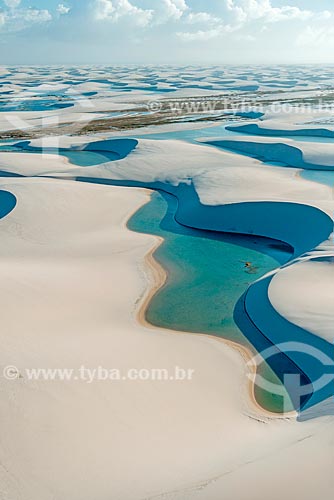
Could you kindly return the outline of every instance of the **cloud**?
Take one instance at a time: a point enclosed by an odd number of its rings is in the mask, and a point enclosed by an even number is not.
[[[300,34],[298,43],[306,43],[307,37],[320,39],[330,32],[329,27],[320,31],[321,27],[333,24],[334,10],[314,11],[288,4],[291,0],[280,0],[280,7],[272,4],[279,3],[272,0],[216,0],[215,5],[219,7],[214,10],[210,1],[206,3],[208,9],[196,10],[196,0],[89,0],[86,14],[90,24],[96,22],[94,29],[99,30],[99,23],[120,23],[131,31],[131,36],[144,36],[140,28],[136,34],[136,27],[145,28],[148,37],[151,29],[152,37],[158,33],[160,25],[166,25],[165,32],[169,31],[170,36],[175,36],[184,41],[200,40],[204,41],[223,36],[227,33],[238,33],[240,41],[243,36],[251,37],[258,36],[266,30],[270,31],[272,24],[295,22],[296,32],[309,24],[318,29],[317,35],[310,31]],[[24,3],[20,0],[2,0],[3,7],[0,11],[0,22],[1,32],[18,31],[29,27],[34,24],[40,24],[49,22],[69,13],[71,9],[66,0],[58,0],[52,10],[23,7]]]
[[[251,21],[258,20],[262,20],[265,22],[271,23],[294,19],[305,20],[310,18],[315,14],[312,11],[301,9],[297,7],[288,5],[284,5],[280,7],[273,7],[271,0],[225,0],[226,8],[229,15],[232,19],[232,22],[243,25]]]
[[[146,0],[144,9],[136,4],[140,0],[94,0],[95,19],[99,21],[110,21],[114,23],[131,21],[131,23],[143,27],[155,27],[163,24],[176,23],[183,27],[188,26],[188,29],[176,31],[176,35],[184,41],[195,40],[207,40],[225,33],[234,32],[253,25],[260,31],[259,22],[264,26],[274,23],[296,21],[304,22],[308,20],[317,18],[328,19],[333,15],[328,11],[316,12],[289,5],[273,6],[272,0],[220,0],[222,7],[219,15],[204,11],[197,11],[191,8],[191,0]],[[201,29],[189,30],[189,25],[199,25]]]
[[[98,20],[108,20],[116,23],[123,18],[130,18],[139,26],[147,26],[152,19],[153,14],[153,10],[147,10],[139,8],[134,5],[128,0],[96,0],[95,5],[95,18]]]
[[[220,0],[222,8],[219,16],[205,11],[197,11],[191,8],[190,0],[146,0],[146,10],[135,5],[138,0],[95,0],[95,19],[100,20],[109,20],[115,23],[131,18],[134,23],[140,26],[155,26],[170,23],[177,23],[185,25],[201,25],[202,30],[196,30],[192,33],[186,30],[183,37],[178,31],[177,36],[186,40],[190,39],[211,38],[216,33],[216,37],[221,32],[242,30],[245,26],[260,22],[264,24],[287,22],[293,20],[305,21],[317,16],[326,19],[332,14],[328,11],[316,12],[289,5],[283,5],[279,7],[274,7],[271,0]]]
[[[195,32],[178,32],[177,35],[181,40],[185,42],[202,41],[206,41],[220,36],[223,34],[223,30],[220,26],[219,28],[215,28],[210,30],[199,30]]]
[[[4,0],[5,5],[10,8],[12,9],[16,8],[21,4],[21,0]]]
[[[328,11],[317,12],[298,8],[294,6],[286,5],[278,7],[273,6],[271,0],[222,0],[223,8],[219,18],[206,12],[191,12],[186,16],[185,21],[188,24],[202,23],[207,29],[198,30],[193,32],[178,32],[177,35],[183,41],[201,40],[205,41],[222,35],[226,33],[241,31],[245,28],[255,26],[258,31],[264,30],[269,25],[274,23],[296,21],[304,22],[308,20],[319,20],[332,19],[332,13]],[[258,27],[260,21],[263,27]],[[254,40],[254,35],[248,35]]]
[[[178,21],[182,18],[184,14],[189,8],[185,0],[166,0],[152,1],[152,8],[148,9],[144,9],[137,6],[130,0],[95,0],[95,19],[100,20],[108,20],[116,23],[130,18],[139,26],[143,26],[164,24],[171,21]]]
[[[326,21],[332,19],[333,17],[333,12],[326,10],[318,13],[317,14],[315,17],[316,17],[316,20],[322,21]]]
[[[248,34],[244,34],[240,33],[235,35],[235,40],[239,41],[243,41],[252,42],[256,40],[256,37],[252,35]]]
[[[15,20],[19,21],[20,20],[29,23],[43,23],[52,20],[52,16],[48,10],[40,10],[32,8],[27,8],[29,9],[21,9],[15,13],[15,14],[12,18],[15,22]]]
[[[48,22],[52,20],[52,15],[48,10],[44,9],[40,10],[35,8],[17,8],[20,6],[16,0],[16,6],[14,6],[14,1],[6,0],[6,3],[10,10],[6,10],[0,13],[0,24],[3,32],[15,32],[23,30],[29,27],[34,24],[40,24]]]
[[[216,17],[209,13],[205,12],[201,12],[193,13],[195,12],[190,12],[185,19],[185,22],[189,24],[208,24],[219,23],[221,20],[217,17]]]
[[[334,26],[317,26],[319,27],[311,26],[307,26],[298,36],[296,40],[296,45],[300,47],[307,47],[320,49],[318,48],[322,47],[326,49],[334,46]]]
[[[185,1],[186,0],[162,0],[161,9],[163,11],[165,20],[166,19],[171,19],[178,20],[183,16],[184,12],[188,10],[188,6]]]
[[[71,9],[71,7],[69,7],[61,3],[57,7],[57,12],[61,15],[65,15],[69,13]]]

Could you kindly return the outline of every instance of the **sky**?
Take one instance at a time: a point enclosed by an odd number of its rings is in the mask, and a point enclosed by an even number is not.
[[[34,64],[38,65],[97,64],[119,65],[124,64],[170,64],[174,65],[195,64],[203,65],[222,64],[257,64],[334,63],[334,0],[125,0],[0,0],[0,64]]]

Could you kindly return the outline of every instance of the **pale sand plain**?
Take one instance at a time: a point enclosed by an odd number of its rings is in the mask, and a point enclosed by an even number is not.
[[[270,416],[255,406],[250,398],[245,360],[238,350],[213,338],[144,327],[138,320],[138,313],[154,284],[154,276],[144,259],[158,243],[155,237],[126,230],[126,221],[148,198],[148,192],[133,189],[77,183],[69,180],[1,178],[0,187],[13,193],[17,198],[17,207],[0,222],[1,344],[1,367],[16,365],[22,376],[17,380],[1,380],[0,479],[3,497],[12,500],[105,499],[130,500],[159,499],[188,500],[280,499],[284,497],[311,500],[318,496],[326,500],[332,497],[333,439],[333,417],[329,416],[301,423],[294,419]],[[195,370],[191,381],[94,381],[90,384],[82,380],[60,381],[27,380],[25,368],[78,368],[83,365],[88,368],[102,367],[119,369],[124,373],[130,368],[166,368],[172,372],[175,366]]]

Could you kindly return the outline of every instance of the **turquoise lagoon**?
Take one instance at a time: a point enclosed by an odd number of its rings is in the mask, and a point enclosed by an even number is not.
[[[291,248],[276,241],[258,237],[234,235],[197,230],[180,225],[174,219],[177,203],[176,198],[164,192],[154,192],[149,203],[138,210],[128,222],[128,229],[139,232],[153,234],[163,238],[164,242],[155,252],[154,257],[168,273],[166,284],[152,297],[146,311],[146,319],[153,325],[174,330],[212,335],[230,340],[255,351],[253,347],[234,322],[234,311],[237,302],[251,284],[268,272],[278,267],[291,257]],[[146,139],[172,139],[183,140],[194,143],[198,138],[236,135],[225,129],[225,124],[201,129],[143,135]],[[118,159],[118,155],[110,151],[83,151],[62,149],[54,152],[67,157],[71,163],[82,166],[88,166]],[[256,396],[259,403],[267,409],[279,412],[282,408],[282,398],[260,389],[256,389]],[[260,374],[267,380],[280,384],[279,379],[267,364],[262,363]],[[39,153],[41,149],[16,147],[4,143],[1,150]],[[134,187],[134,182],[123,183]]]
[[[255,237],[232,235],[196,230],[182,226],[175,221],[174,216],[177,202],[174,197],[165,193],[154,192],[149,203],[140,208],[128,222],[128,228],[133,231],[152,234],[163,238],[165,242],[154,252],[154,257],[167,272],[167,281],[151,300],[146,311],[146,320],[157,327],[187,332],[207,334],[234,341],[254,351],[252,346],[236,325],[234,319],[234,307],[249,285],[269,271],[275,269],[291,256],[289,248],[274,241]],[[282,398],[260,389],[256,389],[256,397],[259,403],[268,410],[280,412],[282,407]],[[280,384],[279,380],[267,364],[262,364],[260,373],[265,379]]]
[[[86,151],[63,149],[57,149],[49,148],[47,152],[49,154],[58,154],[67,158],[73,164],[79,166],[90,166],[97,165],[114,160],[120,159],[117,153],[109,152]],[[42,152],[39,148],[28,150],[17,147],[13,144],[9,145],[4,144],[0,144],[0,151],[7,152],[21,152],[34,154]]]
[[[327,185],[331,187],[334,187],[334,171],[326,171],[306,170],[302,170],[301,172],[301,176],[306,179],[311,181],[316,182]]]
[[[206,231],[196,230],[182,226],[175,221],[174,216],[177,201],[173,196],[154,192],[149,204],[143,206],[128,222],[128,228],[133,231],[152,234],[164,238],[164,243],[155,251],[155,258],[168,272],[167,284],[156,294],[147,311],[147,319],[157,326],[185,331],[210,333],[223,336],[227,335],[229,339],[239,342],[244,342],[244,337],[236,327],[233,318],[235,304],[249,285],[269,271],[276,268],[289,258],[291,254],[286,246],[268,240],[245,236],[217,234]]]
[[[166,284],[152,298],[146,310],[146,318],[153,325],[178,331],[207,334],[234,341],[254,351],[253,347],[234,322],[234,312],[237,302],[251,284],[259,278],[288,261],[291,256],[290,248],[276,241],[252,236],[233,235],[193,229],[178,224],[174,218],[177,202],[173,196],[162,192],[154,192],[150,202],[138,210],[128,222],[128,229],[139,232],[153,234],[163,238],[164,242],[155,252],[154,257],[168,273]],[[196,142],[197,138],[235,135],[234,132],[227,131],[223,125],[200,129],[142,135],[145,139],[175,139]],[[65,156],[75,165],[88,166],[118,159],[109,151],[87,151],[61,150],[57,152]],[[282,398],[260,389],[256,388],[256,396],[259,403],[267,409],[279,412],[282,408]],[[266,379],[281,385],[278,378],[267,364],[262,363],[260,374]],[[317,182],[331,182],[329,178],[332,173],[326,172],[326,180],[319,179],[325,172],[314,172]],[[123,185],[135,186],[130,181]],[[3,149],[11,147],[4,144]],[[301,170],[302,175],[307,172]]]
[[[137,145],[139,141],[132,139],[125,139],[119,140],[115,139],[111,141],[106,140],[102,141],[98,141],[88,145],[80,149],[80,147],[66,148],[39,147],[31,146],[29,141],[17,142],[13,144],[6,143],[0,144],[0,151],[7,152],[12,152],[36,154],[44,153],[65,156],[71,164],[79,166],[93,166],[125,158]]]

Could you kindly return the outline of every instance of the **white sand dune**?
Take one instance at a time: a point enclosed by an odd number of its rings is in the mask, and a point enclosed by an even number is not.
[[[317,484],[325,499],[331,496],[331,450],[328,444],[332,434],[332,417],[324,417],[299,424],[293,419],[269,417],[254,406],[247,390],[245,361],[237,350],[217,339],[146,328],[136,321],[135,314],[149,287],[148,278],[151,274],[142,259],[156,242],[154,237],[128,232],[123,223],[149,195],[144,191],[76,183],[72,181],[44,179],[0,179],[1,189],[11,191],[17,198],[17,207],[0,223],[1,337],[1,367],[16,364],[23,378],[13,381],[1,380],[0,474],[1,490],[5,499],[56,500],[63,498],[140,500],[149,498],[225,500],[248,498],[266,500],[274,472],[280,475],[270,497],[275,499],[290,491],[292,472],[297,479],[316,462],[318,466],[297,485],[300,498],[311,499]],[[94,381],[91,385],[81,381],[28,381],[25,375],[25,367],[78,367],[82,365],[92,368],[100,365],[118,369],[162,367],[173,370],[176,365],[195,370],[193,381],[177,382]],[[253,484],[260,475],[262,484]]]
[[[292,167],[296,167],[305,169],[324,170],[334,170],[334,162],[333,158],[334,150],[334,143],[303,142],[285,138],[263,137],[241,136],[223,138],[213,138],[209,140],[204,140],[205,143],[217,145],[228,150],[236,151],[269,161],[275,161],[282,162]]]
[[[79,167],[68,162],[65,157],[44,153],[43,155],[36,153],[1,153],[0,162],[0,170],[25,175],[48,175],[63,177],[91,177],[99,179],[133,180],[144,182],[168,182],[175,186],[182,182],[188,182],[192,178],[202,203],[210,205],[263,200],[270,201],[283,201],[303,203],[320,208],[332,217],[334,205],[333,192],[331,187],[300,178],[299,169],[264,165],[257,160],[203,145],[196,145],[174,140],[159,141],[155,140],[139,139],[137,148],[124,159],[87,167]],[[82,146],[87,138],[58,138],[62,147]],[[32,145],[38,147],[42,145],[54,144],[54,140],[50,142],[32,141]]]
[[[274,111],[269,108],[264,110],[264,115],[259,121],[227,126],[229,130],[246,134],[265,136],[303,136],[334,137],[334,126],[331,106],[318,109],[312,108],[306,105],[298,107],[285,105],[285,108],[279,109],[279,107]],[[296,94],[292,94],[290,98],[297,98]],[[289,96],[285,94],[285,100]],[[319,95],[313,95],[319,98]],[[299,97],[303,98],[303,94]],[[307,94],[310,98],[310,93]],[[280,100],[279,96],[276,97]]]
[[[331,256],[305,259],[293,265],[282,269],[276,274],[271,282],[269,289],[269,295],[271,303],[279,313],[293,323],[325,339],[330,343],[334,343],[334,332],[333,328],[334,322],[334,289],[333,285],[334,279],[334,268],[333,264],[334,256],[334,248]]]
[[[333,167],[334,145],[271,138],[277,134],[330,136],[334,134],[332,112],[291,109],[289,114],[266,111],[259,121],[229,127],[236,131],[267,136],[267,138],[235,136],[235,143],[246,142],[246,153],[252,153],[255,144],[268,147],[268,160],[289,160],[291,167],[268,166],[252,158],[210,147],[177,141],[140,140],[135,150],[122,160],[82,168],[55,154],[0,153],[0,170],[24,176],[0,178],[0,188],[16,195],[17,207],[0,221],[1,373],[7,365],[16,365],[22,377],[14,381],[0,377],[0,498],[4,500],[286,500],[329,500],[333,495],[333,441],[334,405],[331,399],[309,413],[309,421],[300,422],[291,414],[281,417],[267,413],[255,404],[246,364],[248,353],[220,339],[147,327],[141,319],[148,294],[160,284],[163,272],[148,257],[159,242],[154,236],[132,233],[124,227],[128,217],[150,198],[147,190],[75,182],[76,177],[169,183],[172,187],[193,182],[201,203],[208,206],[259,201],[287,202],[315,207],[333,218],[334,204],[332,188],[300,177],[300,168]],[[198,79],[198,68],[188,68],[182,78],[178,69],[158,68],[157,89],[175,88],[173,94],[154,94],[139,68],[113,68],[107,78],[139,88],[126,94],[112,85],[98,68],[78,68],[74,76],[64,67],[56,75],[66,81],[79,78],[76,93],[96,92],[92,99],[79,102],[71,89],[38,75],[35,87],[24,88],[22,84],[36,77],[34,67],[11,73],[10,68],[0,68],[8,81],[1,90],[23,100],[42,93],[62,89],[76,104],[60,111],[0,112],[0,131],[33,129],[61,124],[77,124],[104,116],[100,112],[123,111],[156,99],[227,95],[237,87],[257,86],[264,104],[277,100],[318,97],[320,84],[333,85],[331,68],[300,68],[297,77],[295,70],[251,69],[252,79],[243,80],[244,69],[230,68],[223,74],[207,67]],[[333,264],[316,258],[333,257],[333,245],[329,241],[287,266],[273,272],[268,294],[272,305],[283,317],[332,343]],[[28,380],[27,368],[69,368],[78,370],[81,366],[122,370],[164,368],[173,374],[176,366],[194,371],[192,381],[138,381]],[[128,130],[89,137],[51,137],[31,141],[33,146],[79,146],[116,135],[129,135]],[[179,123],[133,130],[131,134],[185,129]],[[266,232],[271,224],[269,209],[261,222]],[[210,126],[210,122],[186,124],[187,129]],[[291,230],[287,216],[286,233]]]

